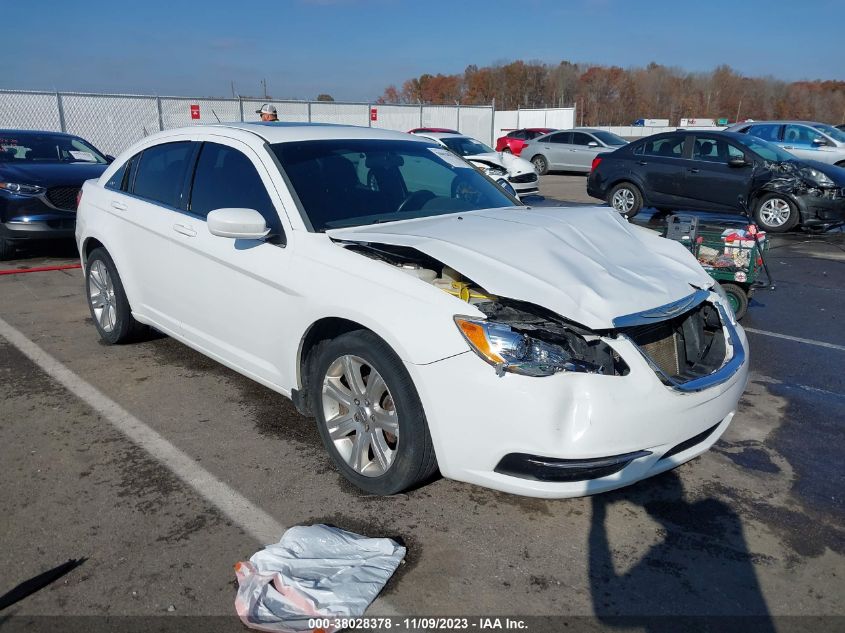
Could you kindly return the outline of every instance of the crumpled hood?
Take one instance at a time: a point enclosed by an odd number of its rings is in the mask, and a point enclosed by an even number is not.
[[[690,253],[680,244],[660,237],[648,230],[630,224],[617,213],[606,207],[582,207],[578,208],[491,209],[376,225],[331,230],[326,232],[333,239],[389,244],[412,247],[433,257],[456,270],[493,294],[540,305],[592,329],[611,329],[614,318],[662,306],[692,294],[694,287],[710,287],[713,282]]]
[[[535,168],[531,162],[508,153],[498,152],[492,152],[473,155],[463,157],[470,162],[474,161],[493,164],[501,167],[508,171],[511,176],[516,176],[534,172]]]

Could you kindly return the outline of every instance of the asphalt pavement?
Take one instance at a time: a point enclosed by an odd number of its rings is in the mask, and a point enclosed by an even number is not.
[[[110,348],[100,343],[85,304],[81,270],[0,275],[0,454],[5,475],[0,500],[2,535],[0,593],[72,558],[85,560],[65,576],[0,612],[0,629],[23,630],[26,623],[38,630],[77,625],[92,631],[107,621],[124,630],[154,621],[184,628],[203,621],[202,629],[243,630],[234,615],[234,565],[278,537],[286,526],[323,522],[371,536],[390,536],[407,545],[409,555],[370,610],[375,614],[566,616],[583,627],[672,630],[649,616],[756,616],[744,630],[773,630],[803,624],[814,630],[841,630],[845,624],[845,507],[842,472],[845,419],[845,328],[845,236],[794,234],[774,240],[768,257],[777,289],[756,292],[743,324],[749,332],[753,373],[737,415],[722,440],[711,451],[673,471],[622,490],[590,498],[546,501],[519,497],[442,479],[393,498],[369,497],[346,484],[328,460],[313,422],[297,414],[289,401],[164,336]],[[0,265],[1,270],[74,263],[72,246],[52,244]],[[582,176],[553,175],[542,178],[541,192],[549,199],[588,204]],[[213,623],[185,616],[220,616]]]

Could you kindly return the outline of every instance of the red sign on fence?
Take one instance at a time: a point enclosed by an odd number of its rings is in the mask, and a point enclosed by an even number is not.
[[[378,113],[377,108],[373,107],[370,110],[370,120],[373,121],[377,121],[378,117]]]
[[[200,119],[200,108],[199,104],[191,104],[190,107],[191,119]]]

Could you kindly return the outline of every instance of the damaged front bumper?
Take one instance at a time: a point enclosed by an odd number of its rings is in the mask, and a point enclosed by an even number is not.
[[[812,188],[795,197],[802,219],[802,223],[806,226],[813,226],[835,224],[845,222],[845,188]]]
[[[708,375],[706,384],[693,377],[685,386],[667,383],[631,336],[604,339],[630,367],[625,376],[566,372],[543,378],[512,374],[498,375],[475,354],[465,353],[428,365],[407,365],[422,398],[442,474],[447,477],[521,495],[552,498],[582,496],[621,487],[672,468],[706,451],[723,433],[731,421],[748,377],[747,339],[741,328],[726,317],[723,321],[731,351],[723,366]]]

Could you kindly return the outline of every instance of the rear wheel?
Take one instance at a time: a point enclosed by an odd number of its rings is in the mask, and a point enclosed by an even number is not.
[[[607,197],[608,204],[621,214],[628,218],[632,218],[641,210],[643,203],[642,195],[639,189],[634,185],[627,182],[623,182],[618,184],[611,189]]]
[[[721,286],[728,298],[729,303],[735,315],[737,320],[743,319],[748,309],[749,299],[745,290],[737,284],[720,282]]]
[[[108,344],[124,343],[134,339],[147,328],[134,319],[126,294],[112,258],[104,248],[95,248],[86,261],[86,294],[92,318],[102,340]]]
[[[788,198],[780,194],[765,194],[759,199],[754,212],[755,221],[766,231],[774,233],[785,232],[795,227],[799,221],[799,213],[794,203]]]
[[[531,160],[531,161],[539,175],[544,175],[548,173],[548,163],[546,159],[543,155],[535,155]]]
[[[319,430],[325,446],[336,466],[349,481],[368,493],[380,495],[396,494],[425,480],[436,471],[437,464],[423,408],[410,376],[399,358],[388,345],[373,333],[364,329],[338,336],[323,347],[316,362],[313,398]]]
[[[502,150],[503,153],[506,153],[511,154],[512,152],[511,148],[509,146],[505,146]]]

